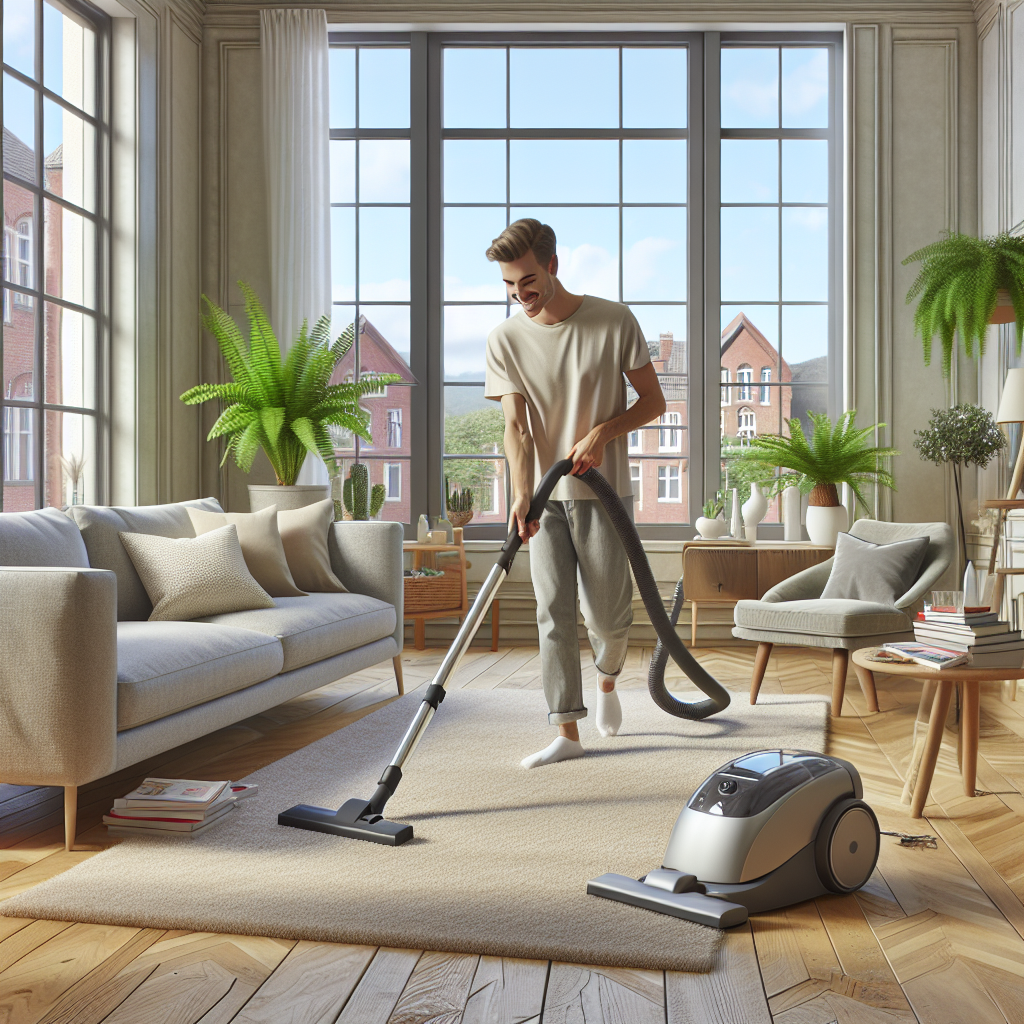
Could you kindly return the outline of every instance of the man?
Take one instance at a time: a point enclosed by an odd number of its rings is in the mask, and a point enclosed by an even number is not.
[[[557,460],[571,458],[574,476],[598,466],[632,513],[632,491],[625,434],[661,416],[666,405],[641,329],[626,305],[590,296],[570,294],[557,278],[556,238],[551,227],[529,218],[511,224],[487,249],[487,258],[499,265],[510,299],[520,305],[524,315],[514,315],[490,333],[487,343],[485,396],[500,401],[505,418],[504,449],[510,467],[513,494],[512,519],[521,537],[531,543],[531,570],[537,602],[543,686],[549,709],[549,723],[558,727],[559,735],[548,747],[522,760],[523,767],[531,768],[583,755],[576,722],[588,714],[583,698],[576,616],[577,581],[597,671],[596,720],[602,736],[616,735],[621,723],[621,708],[614,685],[625,659],[631,615],[632,587],[626,555],[608,516],[588,485],[569,476],[559,482],[539,522],[525,521],[536,483]],[[627,410],[626,378],[639,398]]]

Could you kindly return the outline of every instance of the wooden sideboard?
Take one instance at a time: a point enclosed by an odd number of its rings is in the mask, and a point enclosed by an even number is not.
[[[697,646],[698,605],[732,605],[743,599],[757,600],[780,582],[831,557],[835,549],[809,543],[760,541],[754,543],[719,541],[689,541],[683,544],[682,569],[685,596],[691,607],[691,646]]]

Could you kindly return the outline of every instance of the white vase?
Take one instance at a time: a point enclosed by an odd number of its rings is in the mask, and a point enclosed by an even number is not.
[[[798,542],[802,539],[801,522],[801,496],[799,488],[795,486],[790,486],[784,489],[782,496],[782,501],[784,532],[784,540],[788,542]]]
[[[811,543],[822,546],[834,547],[839,533],[847,530],[849,526],[849,515],[845,506],[827,506],[809,505],[806,514],[806,528]]]
[[[695,527],[700,536],[705,539],[717,539],[722,537],[728,532],[728,527],[724,520],[717,518],[710,518],[702,516],[696,520]]]
[[[757,527],[766,514],[768,507],[768,501],[762,492],[758,483],[754,482],[751,486],[751,492],[749,497],[742,507],[742,514],[747,540],[752,541],[756,540]]]
[[[743,531],[740,505],[738,497],[738,489],[733,488],[731,492],[731,508],[730,535],[736,539],[743,539],[744,536]]]
[[[271,505],[276,505],[279,511],[301,508],[330,497],[328,484],[318,485],[262,485],[248,484],[251,512],[257,512]]]

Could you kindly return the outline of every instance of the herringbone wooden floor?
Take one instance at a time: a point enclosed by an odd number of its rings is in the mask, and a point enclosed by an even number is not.
[[[903,849],[887,838],[870,885],[854,896],[822,898],[752,920],[727,934],[720,961],[710,975],[579,967],[575,965],[239,936],[0,919],[0,1022],[7,1024],[380,1024],[656,1024],[884,1024],[917,1019],[925,1024],[1020,1024],[1024,1019],[1024,703],[995,683],[983,692],[978,785],[984,794],[968,800],[960,782],[952,733],[947,733],[925,821],[913,822],[900,798],[919,686],[879,676],[880,714],[868,715],[852,675],[844,715],[832,725],[828,751],[856,763],[883,829],[929,831],[939,836],[938,849]],[[107,843],[99,815],[144,774],[236,779],[364,716],[395,693],[390,667],[379,667],[301,697],[81,791],[82,842]],[[23,890],[93,854],[62,851],[60,791],[0,785],[0,899]],[[539,688],[537,649],[507,648],[467,654],[455,686]],[[828,652],[776,648],[762,691],[828,694],[830,690]],[[709,669],[744,700],[754,651],[734,648],[695,651]],[[442,651],[404,653],[407,690],[429,681]],[[632,649],[622,686],[644,686],[650,650]]]

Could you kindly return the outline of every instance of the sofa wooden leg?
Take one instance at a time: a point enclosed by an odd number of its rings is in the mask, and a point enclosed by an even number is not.
[[[769,643],[759,643],[756,654],[750,690],[750,704],[756,704],[757,698],[767,667],[773,644]]]
[[[77,835],[77,800],[78,786],[64,786],[65,851],[70,851],[74,849]]]
[[[832,707],[831,711],[832,717],[840,717],[842,709],[849,658],[849,651],[845,649],[834,649],[832,656]]]
[[[402,664],[400,655],[393,657],[393,663],[397,684],[397,689],[400,696],[405,694],[404,686],[404,682]]]
[[[867,703],[867,708],[870,713],[876,713],[879,711],[874,673],[855,664],[855,670],[857,674],[859,682]]]

